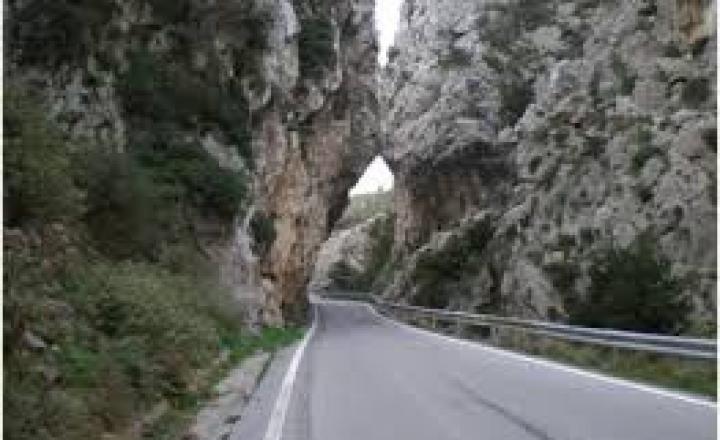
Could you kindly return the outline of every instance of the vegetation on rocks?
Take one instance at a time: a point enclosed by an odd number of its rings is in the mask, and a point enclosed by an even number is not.
[[[486,218],[467,226],[458,233],[449,237],[447,242],[438,249],[428,249],[420,252],[411,276],[416,287],[412,300],[412,304],[432,308],[446,308],[452,291],[462,291],[468,288],[462,284],[468,282],[472,275],[484,261],[484,251],[494,232],[492,220]]]
[[[301,30],[298,46],[299,50],[300,70],[303,76],[316,77],[322,73],[323,69],[329,67],[333,60],[334,54],[334,46],[333,28],[331,20],[326,17],[319,16],[315,17],[307,17],[300,22]]]
[[[671,273],[669,261],[656,250],[652,235],[646,234],[641,236],[628,248],[611,247],[600,252],[593,259],[589,274],[591,282],[587,298],[574,304],[569,304],[571,323],[594,327],[603,327],[656,333],[677,334],[687,325],[686,321],[691,307],[688,299],[681,294],[681,281]]]
[[[125,153],[106,151],[100,146],[72,142],[51,122],[38,99],[22,87],[9,85],[5,88],[4,139],[5,264],[4,269],[5,436],[16,439],[61,439],[100,438],[104,432],[121,432],[158,402],[165,401],[172,408],[180,408],[202,388],[198,376],[224,351],[237,351],[227,344],[241,345],[242,314],[227,290],[221,286],[200,241],[221,239],[245,199],[245,175],[221,168],[198,144],[168,144],[169,137],[158,136],[154,145],[134,145]],[[201,224],[218,225],[212,236],[201,236],[197,231]]]
[[[342,216],[335,225],[335,229],[345,229],[359,224],[370,219],[379,214],[388,214],[392,211],[393,195],[392,191],[377,191],[379,192],[354,195],[349,198],[349,203]]]
[[[276,238],[276,232],[273,218],[270,217],[262,212],[256,212],[252,217],[250,221],[250,225],[251,234],[254,238],[253,251],[259,255],[265,255],[269,250]]]
[[[332,266],[328,275],[338,288],[342,290],[366,292],[377,289],[379,284],[384,283],[383,277],[389,269],[391,261],[394,232],[395,217],[391,215],[382,215],[374,218],[368,232],[369,248],[364,265],[359,269],[352,266],[345,260],[341,260]]]

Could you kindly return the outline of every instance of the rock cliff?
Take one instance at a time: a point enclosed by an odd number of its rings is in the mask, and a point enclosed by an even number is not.
[[[6,0],[6,85],[35,91],[47,105],[51,117],[68,137],[115,153],[157,151],[188,152],[198,146],[213,160],[245,181],[245,199],[221,219],[203,214],[189,222],[198,246],[221,268],[221,275],[247,305],[252,321],[282,323],[283,316],[297,318],[304,308],[303,289],[308,280],[316,252],[345,206],[347,191],[377,151],[376,46],[372,0],[313,1],[268,0],[219,2],[200,0],[75,1]]]
[[[391,247],[393,220],[393,216],[388,213],[379,213],[368,219],[343,229],[335,229],[329,239],[325,241],[319,252],[311,280],[308,287],[309,291],[322,294],[357,292],[370,292],[376,283],[387,261]]]
[[[564,1],[500,0],[495,1],[407,0],[403,6],[399,33],[381,82],[384,154],[396,176],[396,258],[407,263],[384,295],[432,305],[544,318],[565,316],[568,297],[587,294],[590,256],[605,246],[626,246],[642,234],[653,234],[658,252],[671,260],[673,273],[684,280],[684,292],[693,298],[695,317],[712,320],[715,303],[716,68],[715,1],[705,0]],[[466,282],[439,298],[427,297],[429,269],[442,270],[432,258],[451,255],[463,262],[456,278]],[[477,245],[458,253],[457,248],[474,239]]]
[[[287,4],[284,10],[289,14],[285,25],[275,33],[267,73],[272,79],[258,95],[263,97],[256,105],[253,124],[254,151],[257,157],[256,190],[258,211],[272,223],[276,232],[275,239],[260,263],[260,276],[268,294],[268,310],[275,314],[269,320],[279,319],[281,311],[284,316],[298,316],[306,306],[305,287],[309,281],[317,252],[347,203],[347,192],[379,150],[376,72],[377,48],[373,17],[374,3],[370,0],[332,2],[295,2],[295,13]],[[324,27],[331,34],[333,44],[323,59],[321,47],[313,47],[313,33],[320,33]]]

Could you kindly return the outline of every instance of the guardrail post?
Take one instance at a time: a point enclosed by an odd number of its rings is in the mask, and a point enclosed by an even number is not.
[[[500,345],[500,339],[499,330],[497,327],[491,326],[489,328],[489,340],[492,345]]]

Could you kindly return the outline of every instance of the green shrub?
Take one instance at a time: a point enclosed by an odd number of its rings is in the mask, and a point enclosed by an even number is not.
[[[131,146],[131,152],[139,165],[145,169],[154,183],[172,200],[177,200],[189,207],[197,209],[201,214],[227,220],[231,220],[241,207],[247,193],[247,178],[243,173],[221,167],[199,144],[183,142],[160,133],[146,141]]]
[[[162,131],[165,138],[170,137],[178,128],[219,127],[250,166],[252,163],[251,137],[249,133],[248,110],[247,103],[239,86],[235,84],[219,86],[219,80],[209,79],[192,73],[185,67],[169,61],[145,51],[141,50],[133,53],[130,58],[129,69],[120,77],[119,88],[123,101],[124,109],[133,126],[132,136],[135,141],[145,133]]]
[[[515,77],[511,75],[502,79],[499,85],[500,99],[501,97],[500,117],[504,126],[512,126],[521,118],[528,106],[532,101],[534,94],[531,83]]]
[[[496,48],[506,51],[516,44],[519,36],[526,32],[530,32],[550,22],[553,16],[555,7],[551,2],[540,2],[533,0],[512,0],[507,2],[490,4],[489,8],[499,13],[490,20],[490,14],[485,14],[484,21],[479,21],[478,25],[483,34],[484,40]]]
[[[598,327],[602,327],[649,332],[676,334],[685,326],[690,307],[689,300],[681,295],[680,281],[672,275],[669,261],[656,250],[653,236],[644,233],[632,245],[624,249],[612,247],[601,252],[593,259],[590,274],[591,283],[587,299],[578,302],[576,309],[571,311],[571,322],[575,324]]]
[[[253,252],[259,255],[266,255],[269,251],[276,237],[276,232],[273,218],[266,215],[264,212],[258,211],[253,216],[250,221],[250,231],[253,238]]]
[[[171,23],[176,22],[188,17],[190,12],[191,4],[190,0],[148,0],[154,14],[163,22]]]
[[[301,29],[298,47],[299,51],[300,71],[303,76],[318,77],[323,71],[323,69],[329,67],[332,62],[335,55],[333,46],[334,42],[333,27],[331,20],[327,17],[320,17],[309,17],[302,20],[300,24]]]
[[[640,172],[650,158],[661,154],[661,150],[652,144],[652,134],[648,128],[641,126],[637,128],[637,132],[635,137],[636,141],[636,149],[631,159],[631,171],[636,174]]]
[[[369,287],[364,281],[364,274],[351,266],[345,261],[341,260],[332,266],[328,274],[328,276],[332,281],[335,287],[341,290],[354,291],[367,291]]]
[[[137,414],[161,399],[168,399],[174,406],[181,405],[193,391],[196,369],[207,367],[222,347],[221,334],[239,333],[242,321],[229,293],[215,285],[208,276],[174,274],[147,263],[111,263],[100,260],[94,253],[69,259],[66,249],[73,246],[64,241],[53,245],[54,236],[48,236],[40,242],[17,241],[5,246],[5,359],[6,415],[13,418],[13,423],[5,425],[5,436],[18,439],[43,438],[63,439],[98,438],[98,432],[123,430]],[[29,330],[56,348],[28,352],[21,336],[15,338],[16,330]],[[42,397],[49,395],[58,396],[57,404]],[[49,372],[55,379],[44,379]]]
[[[391,263],[392,251],[394,243],[394,239],[395,215],[387,215],[378,219],[373,225],[369,235],[371,240],[370,253],[365,276],[367,287],[373,286],[380,275],[387,267]]]
[[[153,183],[150,174],[140,167],[127,154],[92,150],[81,156],[80,181],[87,192],[87,208],[84,219],[94,244],[105,254],[117,259],[141,257],[147,259],[156,259],[164,243],[177,237],[176,229],[179,222],[176,217],[173,203],[164,197],[163,190]]]
[[[445,308],[448,303],[448,298],[452,292],[462,288],[462,284],[466,279],[471,277],[483,262],[483,253],[494,232],[493,220],[484,219],[466,228],[461,234],[451,237],[442,249],[426,251],[419,256],[412,275],[417,290],[416,294],[412,299],[413,304],[433,308]]]
[[[104,25],[108,23],[117,8],[116,2],[112,0],[36,0],[24,3],[19,7],[15,4],[15,8],[8,15],[10,49],[19,51],[19,62],[36,65],[53,65],[67,61],[79,62],[85,56],[93,52],[93,47]]]
[[[637,76],[630,73],[627,66],[623,61],[619,53],[613,52],[611,59],[610,66],[619,82],[619,86],[620,92],[624,95],[631,95],[634,90]]]
[[[4,128],[4,213],[6,226],[18,226],[30,224],[41,225],[76,218],[82,213],[83,194],[74,183],[71,155],[72,146],[64,140],[62,133],[46,118],[46,114],[35,98],[28,93],[6,85],[5,91],[3,120]]]
[[[375,218],[368,232],[369,245],[365,263],[362,270],[358,270],[341,260],[330,268],[329,277],[338,288],[349,291],[369,292],[378,288],[379,279],[388,268],[391,262],[392,251],[394,240],[394,233],[395,215],[386,215]]]

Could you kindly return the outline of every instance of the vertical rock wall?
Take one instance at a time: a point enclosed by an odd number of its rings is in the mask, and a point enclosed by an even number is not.
[[[376,43],[373,0],[312,1],[308,0],[234,0],[226,2],[191,0],[81,1],[71,7],[43,0],[34,1],[6,0],[6,82],[36,90],[48,104],[52,116],[70,137],[120,152],[139,139],[138,133],[171,137],[202,147],[223,166],[250,176],[250,191],[246,206],[238,206],[235,224],[200,224],[198,242],[221,268],[221,276],[247,305],[255,322],[281,323],[284,317],[300,318],[306,301],[304,291],[318,249],[346,204],[347,191],[377,152]],[[128,100],[147,96],[130,97],[124,89],[126,81],[145,81],[154,70],[168,75],[176,82],[166,83],[154,77],[148,93],[168,87],[187,102],[176,103],[167,110],[182,114],[183,120],[172,121],[173,129],[160,135],[162,117],[141,103],[131,115],[127,110]],[[249,135],[252,139],[252,155],[236,146],[233,139]],[[139,78],[129,78],[139,54],[143,54],[146,70],[137,70]],[[218,109],[214,100],[230,105],[227,109]]]
[[[611,244],[623,247],[648,230],[657,236],[658,251],[672,260],[673,272],[686,281],[685,293],[693,297],[697,316],[711,319],[715,305],[716,139],[716,67],[715,2],[709,0],[555,1],[506,0],[488,1],[438,0],[407,0],[403,7],[399,34],[381,84],[386,154],[396,174],[397,196],[396,254],[410,264],[384,294],[417,302],[424,282],[416,262],[454,241],[447,236],[463,236],[471,229],[467,223],[490,223],[492,231],[462,276],[467,282],[448,294],[442,305],[477,310],[492,302],[494,312],[539,317],[564,315],[561,284],[579,296],[588,289],[587,262],[596,250]],[[571,280],[558,280],[556,268],[579,274]]]
[[[291,318],[302,316],[306,303],[305,288],[310,276],[317,252],[347,203],[347,192],[379,150],[376,90],[376,71],[377,47],[373,18],[374,4],[372,0],[332,2],[295,2],[294,9],[288,2],[279,8],[284,18],[275,22],[282,25],[273,32],[272,50],[266,61],[267,81],[262,92],[255,93],[263,98],[254,105],[253,116],[254,151],[257,159],[256,186],[257,210],[273,223],[275,239],[259,263],[261,282],[267,297],[266,322],[278,322],[283,316]],[[333,54],[329,63],[310,75],[302,71],[302,59],[298,63],[298,39],[302,45],[303,25],[309,26],[323,19],[331,21],[334,37]]]

